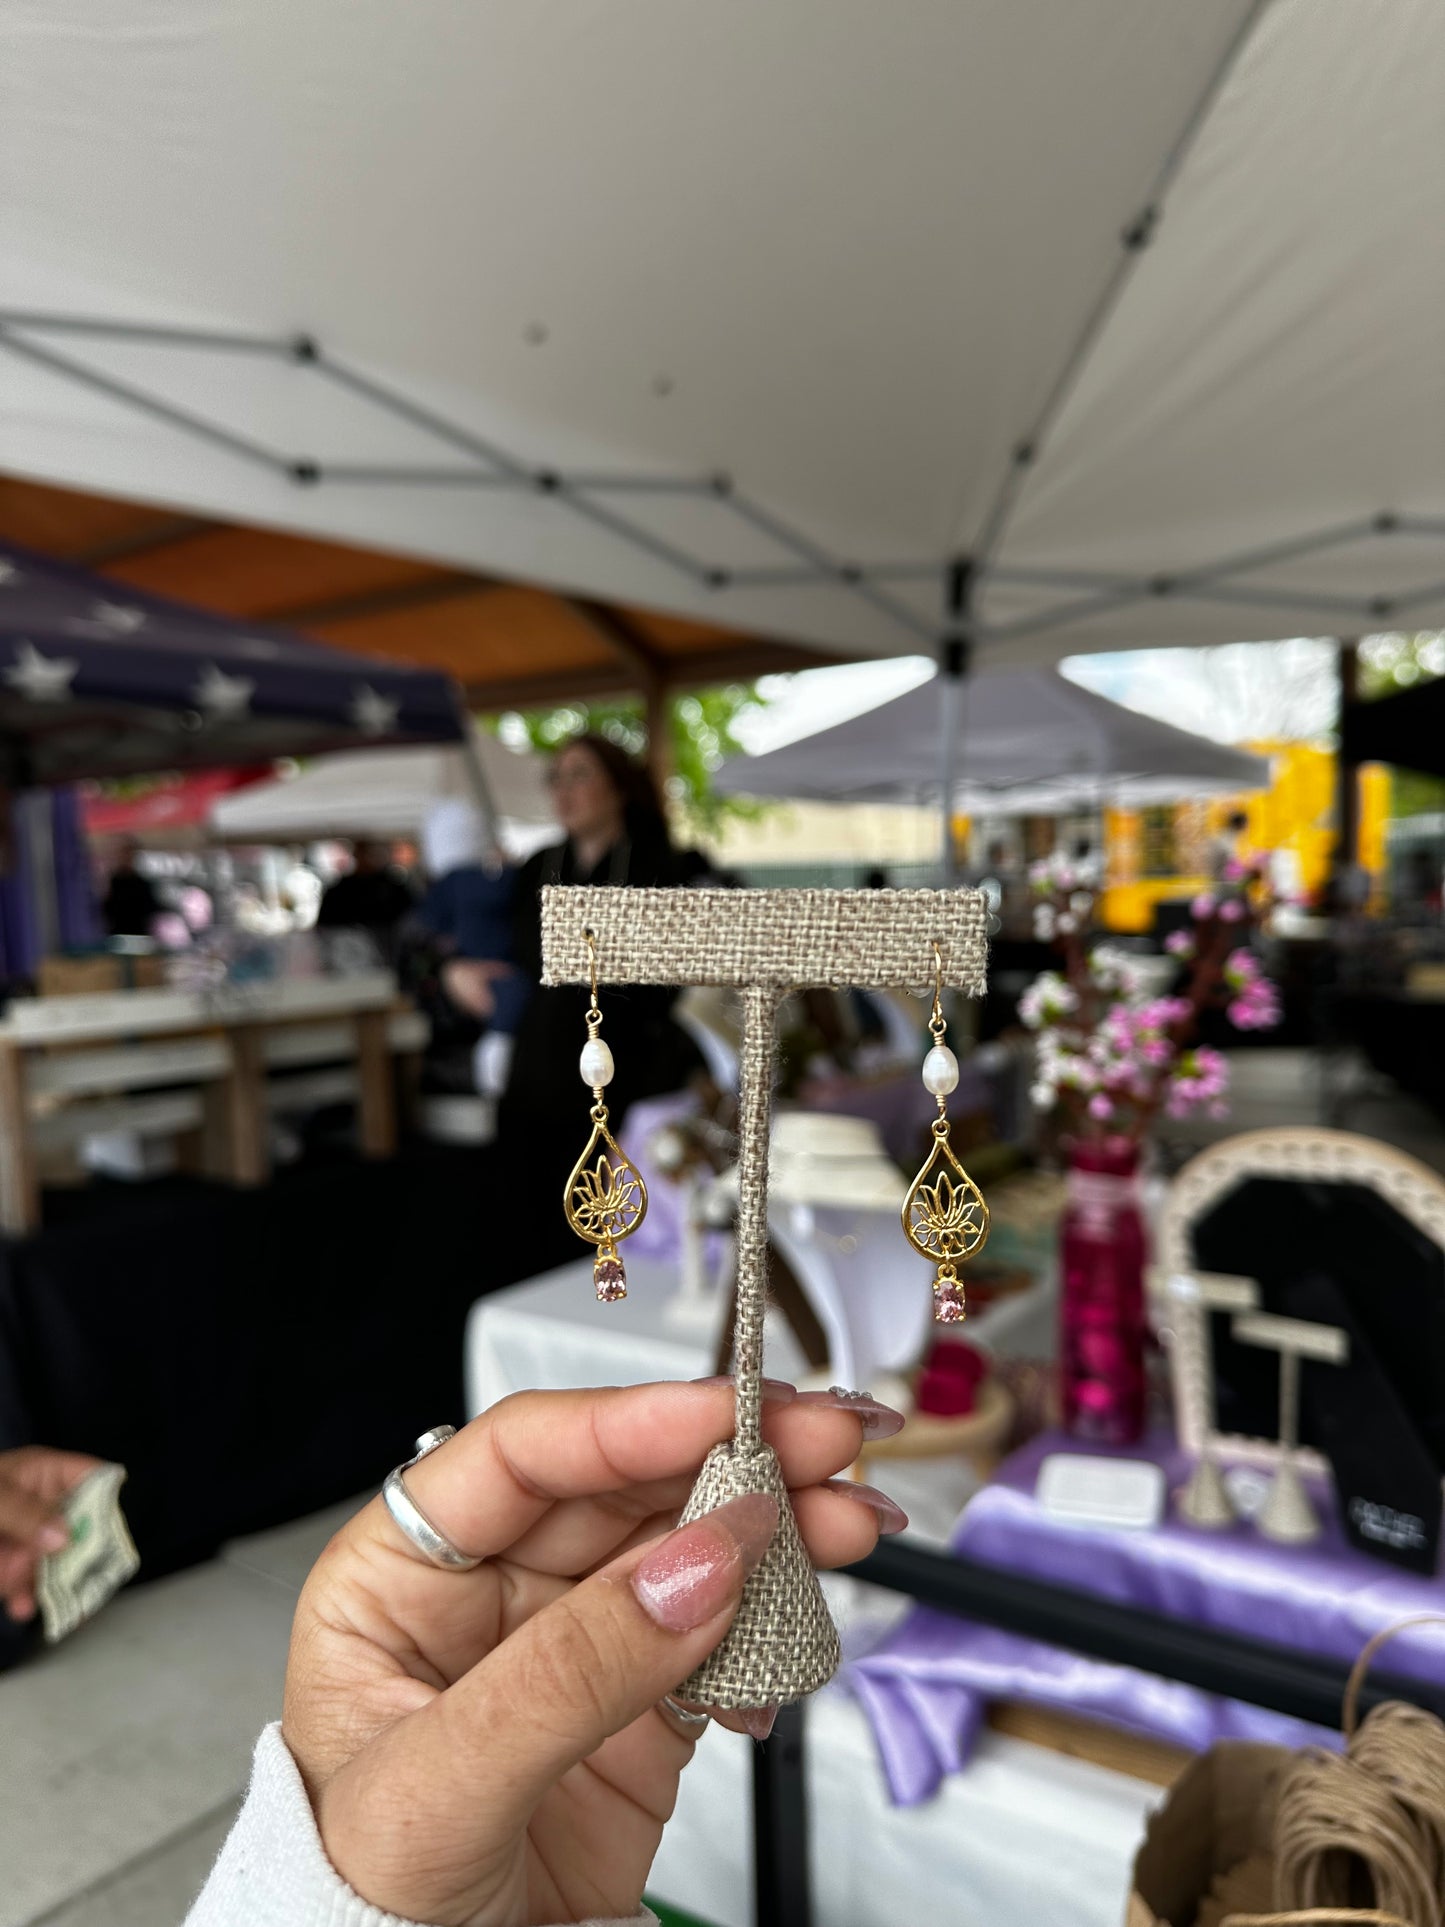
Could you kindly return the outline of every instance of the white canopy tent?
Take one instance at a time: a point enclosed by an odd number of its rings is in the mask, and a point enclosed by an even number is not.
[[[380,0],[154,0],[137,32],[92,0],[18,0],[0,16],[3,163],[0,459],[15,472],[262,524],[303,529],[874,656],[960,636],[1015,664],[1096,648],[1445,623],[1445,176],[1438,150],[1445,11],[1433,0],[1360,8],[1297,0],[675,0],[489,0],[486,6]]]
[[[1203,794],[1233,794],[1268,786],[1269,759],[1209,741],[1116,704],[1045,668],[988,669],[969,679],[953,748],[955,765],[965,777],[952,791],[953,807],[978,811],[1055,813],[1109,802],[1136,806]],[[876,707],[761,755],[733,757],[715,779],[723,793],[824,801],[936,802],[940,794],[932,751],[939,725],[940,679],[934,678]]]
[[[335,837],[418,837],[434,804],[447,799],[474,800],[475,786],[462,749],[442,747],[366,750],[321,756],[292,775],[250,785],[219,797],[209,812],[213,834],[229,842],[284,843]],[[536,846],[556,826],[539,756],[508,750],[495,739],[475,731],[473,741],[504,849],[514,856]]]

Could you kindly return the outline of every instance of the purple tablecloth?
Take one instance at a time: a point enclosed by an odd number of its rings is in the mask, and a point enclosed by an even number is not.
[[[1356,1553],[1343,1539],[1327,1496],[1318,1495],[1325,1531],[1313,1546],[1284,1549],[1245,1526],[1210,1534],[1169,1519],[1153,1532],[1126,1532],[1061,1524],[1045,1516],[1032,1498],[1039,1465],[1050,1451],[1080,1449],[1075,1441],[1047,1434],[1013,1456],[963,1513],[952,1544],[971,1559],[1135,1607],[1350,1663],[1373,1633],[1415,1614],[1445,1611],[1445,1583],[1405,1573]],[[1100,1720],[1199,1751],[1221,1738],[1259,1739],[1293,1745],[1336,1738],[1306,1723],[919,1607],[883,1644],[848,1667],[848,1681],[873,1724],[893,1798],[904,1805],[929,1797],[945,1774],[965,1766],[985,1704],[994,1699],[1022,1700]],[[1391,1643],[1383,1663],[1393,1672],[1445,1681],[1445,1626],[1413,1628]],[[1165,1437],[1119,1456],[1151,1457],[1166,1469],[1172,1493],[1190,1469]]]

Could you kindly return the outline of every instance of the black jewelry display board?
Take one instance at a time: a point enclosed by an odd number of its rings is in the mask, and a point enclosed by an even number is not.
[[[1249,1276],[1258,1282],[1262,1310],[1343,1327],[1350,1337],[1350,1360],[1343,1367],[1302,1364],[1301,1443],[1322,1452],[1334,1469],[1344,1527],[1357,1548],[1415,1570],[1434,1572],[1438,1559],[1445,1452],[1445,1252],[1378,1192],[1360,1184],[1261,1176],[1246,1179],[1197,1219],[1192,1233],[1196,1263],[1204,1270]],[[1277,1432],[1279,1369],[1276,1355],[1235,1341],[1228,1313],[1211,1314],[1217,1425],[1221,1433],[1269,1438]]]

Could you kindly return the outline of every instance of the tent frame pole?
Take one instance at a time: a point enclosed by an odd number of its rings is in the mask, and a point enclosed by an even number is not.
[[[1359,766],[1346,755],[1348,712],[1360,702],[1358,638],[1340,638],[1337,646],[1340,748],[1337,754],[1335,807],[1336,837],[1330,865],[1334,899],[1340,907],[1359,908],[1350,901],[1350,888],[1358,874],[1360,814],[1359,787]]]
[[[454,691],[458,710],[464,724],[461,744],[462,764],[471,798],[481,817],[485,836],[500,860],[502,854],[499,821],[494,798],[481,758],[474,724],[463,692],[458,685]]]
[[[958,558],[949,566],[945,579],[945,601],[948,623],[938,649],[940,666],[938,768],[941,829],[941,877],[944,887],[953,887],[959,882],[959,865],[953,821],[953,803],[959,780],[959,753],[962,729],[965,685],[973,649],[970,622],[973,566],[969,558]]]

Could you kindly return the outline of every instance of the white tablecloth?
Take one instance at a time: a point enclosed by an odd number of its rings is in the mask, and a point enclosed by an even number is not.
[[[470,1313],[464,1342],[468,1412],[472,1416],[519,1389],[562,1389],[704,1376],[712,1371],[724,1312],[721,1297],[715,1295],[707,1322],[683,1327],[670,1321],[677,1285],[676,1266],[654,1258],[627,1256],[628,1298],[612,1305],[596,1301],[589,1257],[479,1300]],[[1051,1348],[1055,1306],[1051,1287],[1043,1286],[1004,1299],[968,1320],[967,1339],[998,1356],[1044,1356]],[[789,1327],[770,1310],[765,1330],[766,1370],[774,1377],[794,1379],[807,1367]],[[927,1273],[920,1266],[920,1292],[927,1293]]]
[[[987,1733],[966,1773],[949,1778],[932,1801],[908,1810],[891,1807],[868,1723],[841,1685],[834,1685],[809,1704],[807,1755],[815,1920],[819,1927],[896,1927],[935,1920],[947,1927],[1036,1927],[1050,1921],[1073,1927],[1119,1927],[1145,1815],[1161,1796],[1157,1787],[1021,1742]],[[678,1330],[667,1321],[676,1267],[640,1257],[628,1260],[629,1298],[616,1305],[596,1303],[588,1259],[493,1295],[473,1306],[466,1334],[467,1405],[473,1415],[519,1388],[559,1389],[705,1375],[712,1370],[722,1306],[703,1330]],[[749,1741],[715,1728],[698,1749],[664,1838],[649,1891],[714,1927],[749,1927],[751,1916]],[[968,1336],[997,1351],[1036,1355],[1047,1347],[1053,1315],[1049,1292],[1008,1299],[969,1323]],[[885,1480],[920,1523],[933,1500],[930,1537],[950,1526],[967,1491],[903,1489],[924,1476],[922,1467],[892,1463]],[[827,1584],[846,1639],[877,1590],[834,1579]],[[792,1378],[803,1366],[790,1332],[770,1320],[767,1336],[769,1373]]]
[[[471,1309],[465,1339],[467,1409],[472,1416],[519,1389],[562,1389],[696,1378],[712,1373],[724,1312],[721,1296],[716,1296],[705,1324],[678,1326],[669,1321],[669,1308],[677,1289],[677,1270],[671,1263],[628,1255],[628,1297],[607,1305],[596,1300],[590,1257],[482,1299]],[[791,1378],[804,1363],[788,1328],[770,1314],[764,1335],[770,1375]]]

